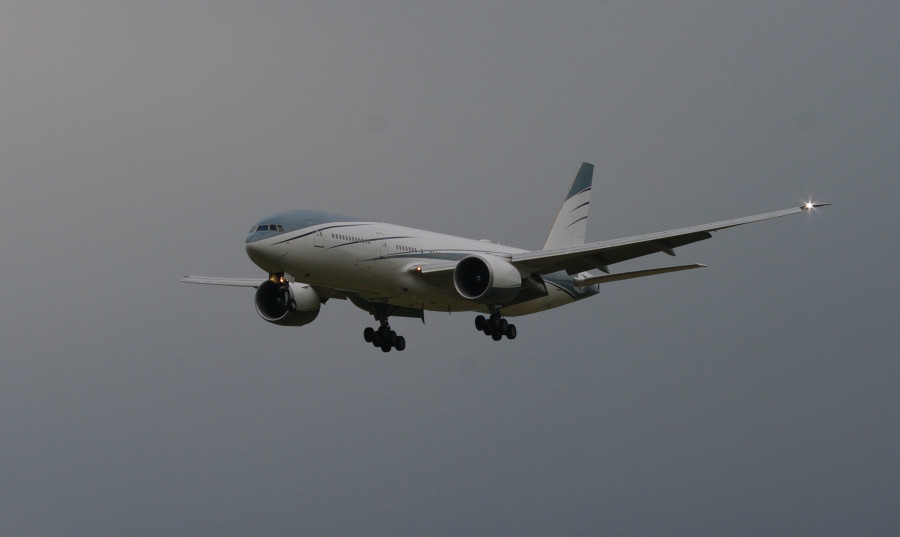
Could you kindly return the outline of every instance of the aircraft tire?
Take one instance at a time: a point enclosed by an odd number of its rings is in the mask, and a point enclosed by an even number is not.
[[[386,353],[391,351],[392,347],[392,346],[389,341],[386,341],[382,343],[380,347],[382,351]]]
[[[506,330],[506,334],[505,334],[508,339],[511,340],[515,339],[517,335],[517,330],[515,325],[513,324],[509,324]]]
[[[375,330],[371,327],[366,327],[364,330],[364,338],[367,343],[371,343],[374,341],[375,335]]]
[[[398,336],[396,341],[394,345],[396,349],[396,350],[401,351],[405,350],[406,346],[405,338],[402,336]]]
[[[486,324],[486,318],[482,315],[478,315],[475,319],[475,325],[477,330],[480,331],[484,331]]]
[[[503,333],[499,331],[493,331],[491,334],[492,339],[495,341],[499,341],[503,338]]]

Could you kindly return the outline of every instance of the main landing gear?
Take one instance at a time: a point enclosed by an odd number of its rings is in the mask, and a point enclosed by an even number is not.
[[[499,314],[500,313],[496,311],[491,314],[490,318],[486,318],[482,315],[478,315],[475,320],[476,329],[491,337],[495,341],[499,341],[505,336],[511,340],[516,338],[517,332],[515,325],[510,323]]]
[[[364,328],[364,338],[366,342],[371,343],[376,347],[380,347],[383,352],[390,352],[392,348],[402,352],[406,346],[405,338],[399,335],[391,329],[386,319],[380,320],[381,326],[377,329],[370,327]]]

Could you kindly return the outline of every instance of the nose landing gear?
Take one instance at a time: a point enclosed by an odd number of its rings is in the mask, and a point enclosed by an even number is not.
[[[486,318],[482,315],[478,315],[475,320],[476,329],[491,337],[495,341],[499,341],[505,336],[511,340],[516,338],[517,332],[515,325],[510,323],[499,314],[498,310],[491,314],[490,318]]]

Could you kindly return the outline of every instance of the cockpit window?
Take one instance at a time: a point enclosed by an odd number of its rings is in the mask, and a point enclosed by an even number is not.
[[[280,224],[265,224],[261,225],[254,226],[251,230],[251,234],[253,232],[262,232],[271,231],[284,232],[284,226]]]

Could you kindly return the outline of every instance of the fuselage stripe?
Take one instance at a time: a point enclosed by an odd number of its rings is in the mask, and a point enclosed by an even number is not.
[[[311,235],[327,230],[332,229],[336,229],[350,227],[356,227],[365,225],[369,224],[343,224],[341,225],[329,226],[316,229],[287,238],[273,244],[280,244],[305,237]]]
[[[545,284],[549,284],[553,286],[562,291],[568,295],[574,300],[578,300],[578,296],[573,292],[562,285],[553,281],[545,279],[544,282]]]

